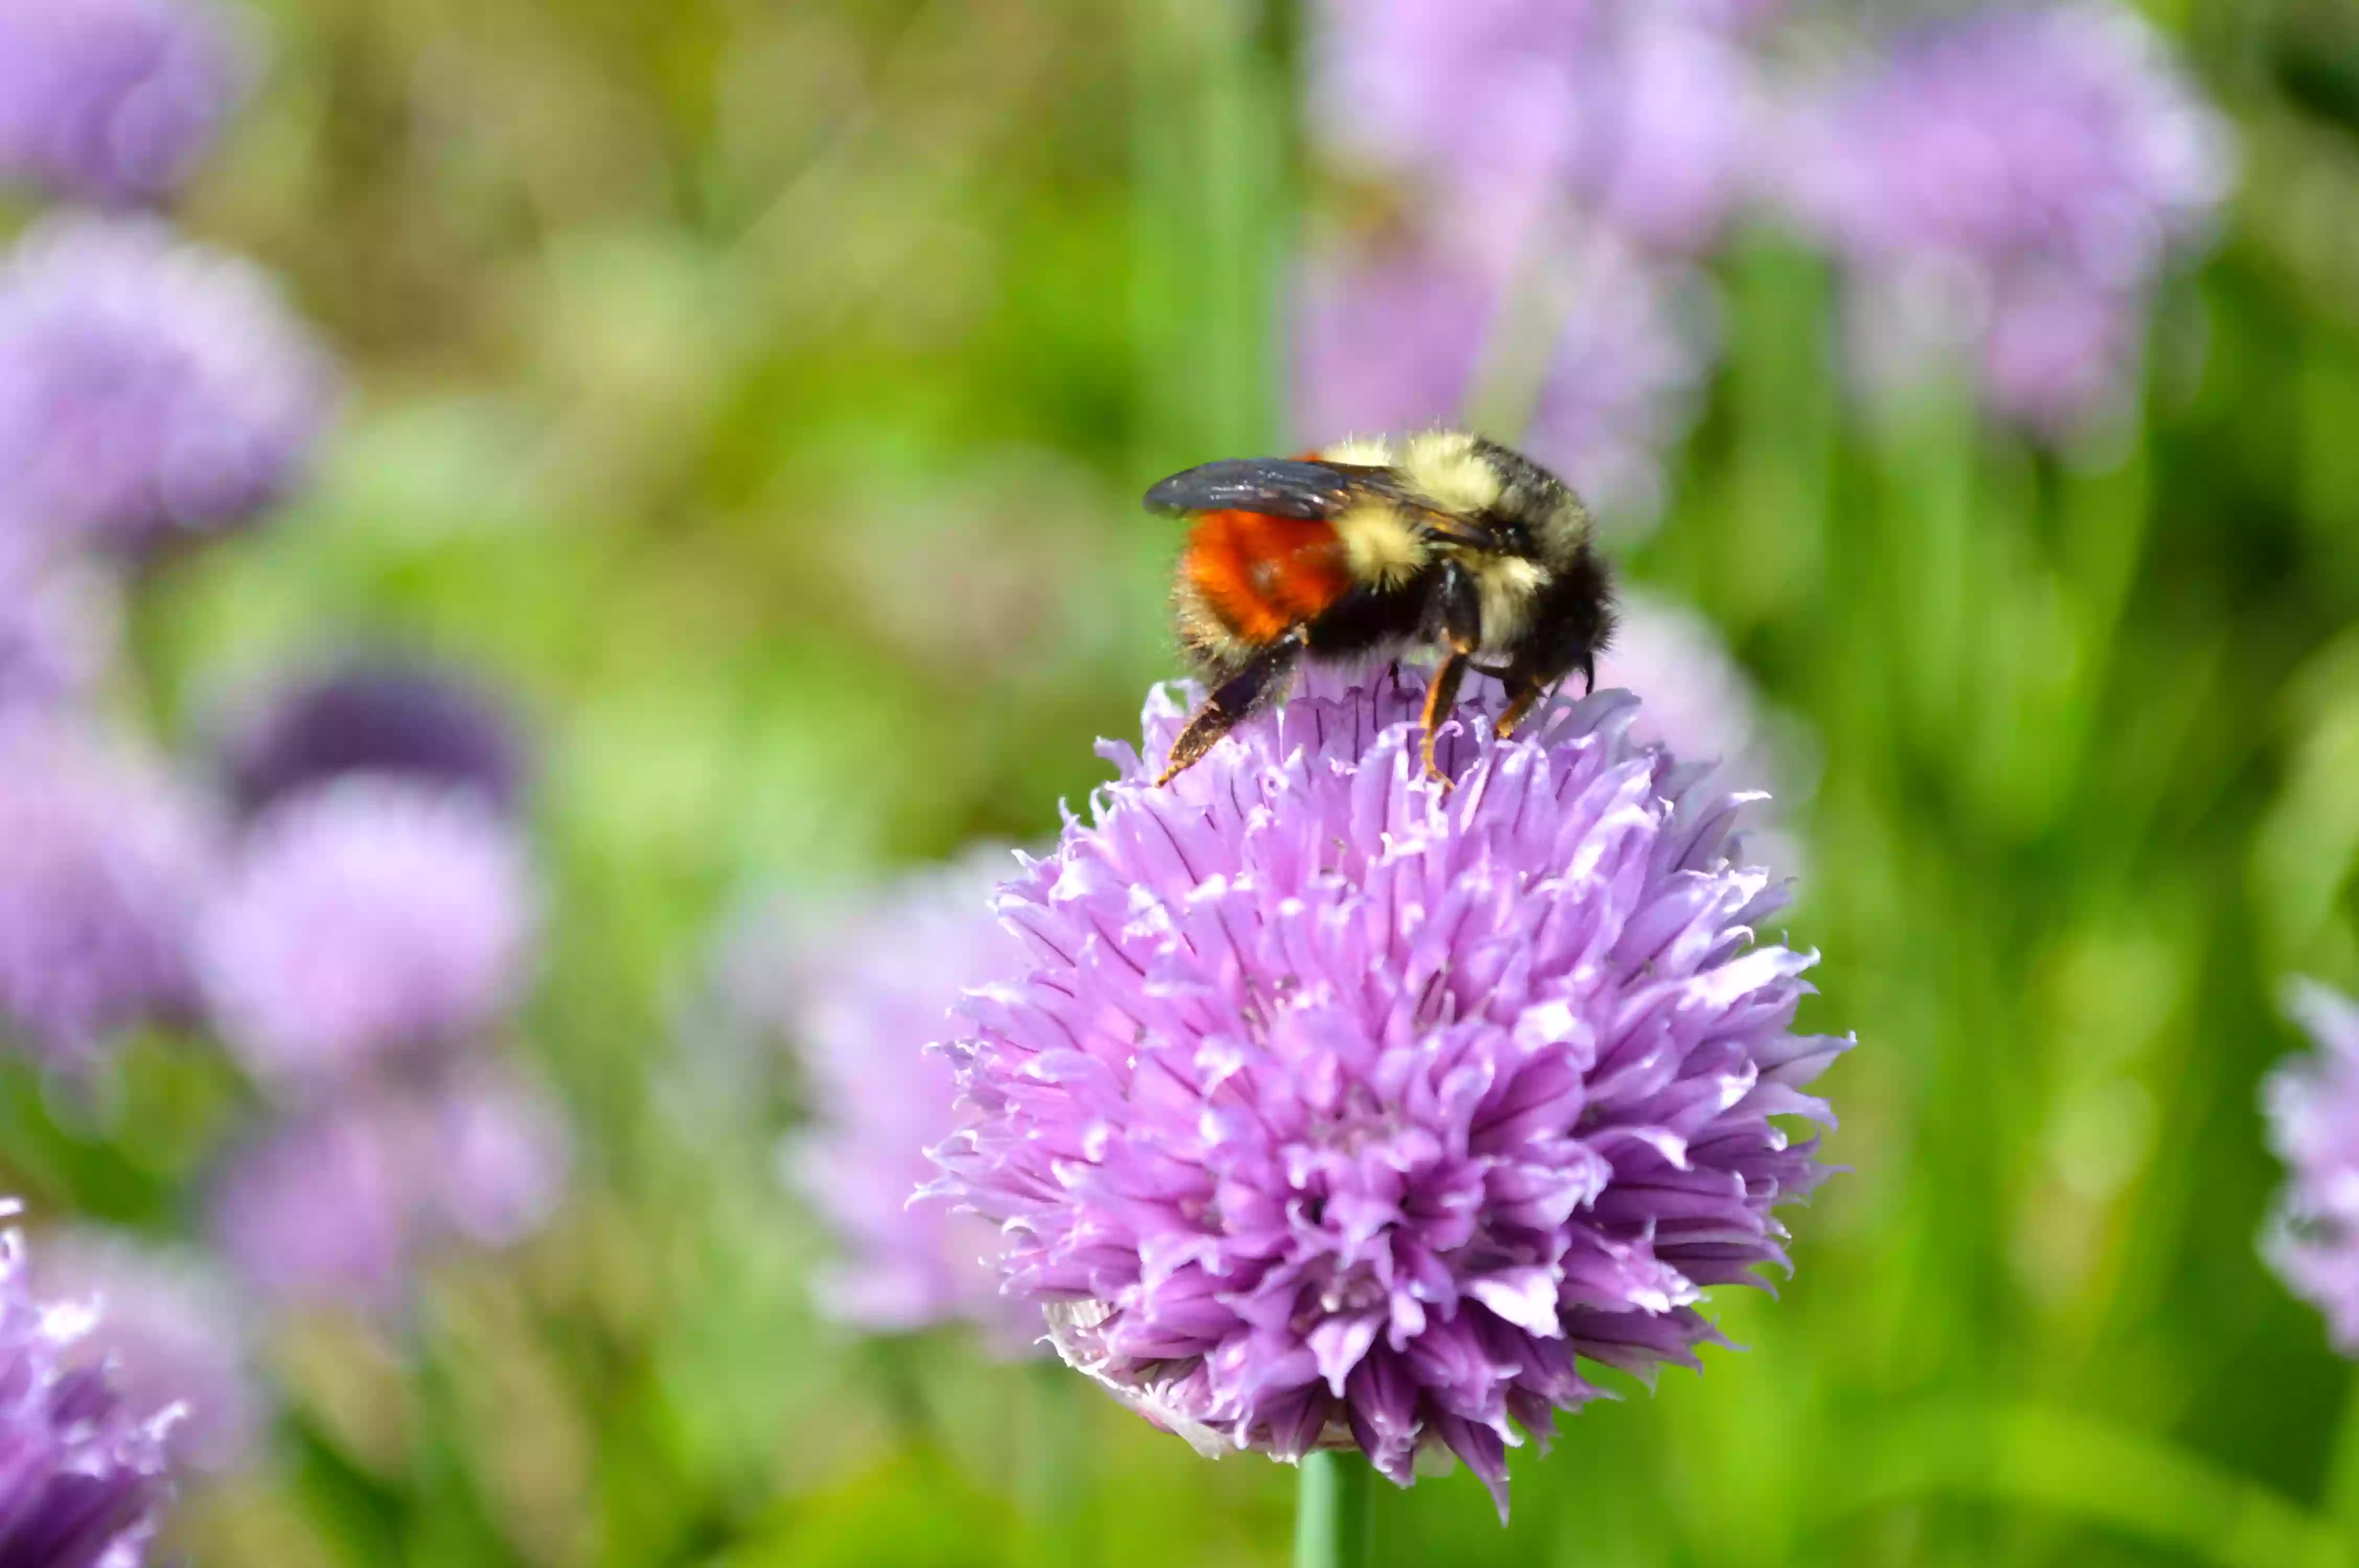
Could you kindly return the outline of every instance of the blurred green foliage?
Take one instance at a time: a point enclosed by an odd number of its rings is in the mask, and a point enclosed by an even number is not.
[[[538,734],[555,946],[527,1034],[585,1130],[580,1185],[553,1232],[519,1252],[445,1271],[399,1337],[334,1321],[289,1325],[271,1349],[290,1410],[271,1466],[195,1495],[179,1529],[193,1562],[294,1568],[1280,1562],[1291,1476],[1249,1456],[1208,1465],[1060,1372],[989,1365],[954,1337],[862,1345],[815,1319],[805,1284],[825,1245],[772,1179],[773,1117],[720,1086],[686,1028],[714,923],[751,888],[842,883],[986,836],[1038,838],[1102,775],[1090,737],[1131,732],[1142,687],[1172,669],[1161,602],[1171,538],[1133,499],[1159,472],[1274,434],[1279,287],[1296,201],[1289,27],[1231,1],[277,0],[268,85],[193,201],[190,226],[279,267],[352,363],[353,402],[322,481],[276,528],[159,579],[140,608],[140,651],[179,729],[240,674],[329,643],[410,641],[476,661],[527,694]],[[2322,1563],[2359,1561],[2359,1419],[2316,1320],[2263,1272],[2252,1243],[2275,1174],[2259,1140],[2255,1083],[2297,1041],[2274,1011],[2281,976],[2359,977],[2359,26],[2337,5],[2184,0],[2153,7],[2243,127],[2242,194],[2216,259],[2162,311],[2144,429],[2092,462],[2038,457],[1940,403],[1874,416],[1850,406],[1829,366],[1830,285],[1817,259],[1761,238],[1728,260],[1730,357],[1632,575],[1704,606],[1777,702],[1816,726],[1824,761],[1794,940],[1826,951],[1812,1022],[1863,1038],[1831,1081],[1847,1175],[1796,1220],[1800,1272],[1780,1300],[1720,1303],[1740,1354],[1573,1421],[1553,1456],[1521,1458],[1510,1530],[1462,1476],[1379,1499],[1382,1562],[1483,1564]],[[225,1074],[160,1041],[136,1049],[103,1104],[60,1106],[15,1078],[0,1099],[8,1174],[41,1204],[163,1229],[180,1225],[237,1093]]]

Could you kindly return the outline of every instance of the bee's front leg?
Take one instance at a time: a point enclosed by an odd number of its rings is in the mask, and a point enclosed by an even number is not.
[[[1422,719],[1421,757],[1425,776],[1449,788],[1451,782],[1439,766],[1435,753],[1438,729],[1454,704],[1465,671],[1481,641],[1481,594],[1473,577],[1454,560],[1443,564],[1436,599],[1440,623],[1441,640],[1447,651],[1430,685]]]

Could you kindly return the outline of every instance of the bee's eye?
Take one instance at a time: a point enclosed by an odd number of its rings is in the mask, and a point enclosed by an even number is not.
[[[1522,521],[1510,517],[1503,517],[1493,520],[1493,530],[1504,552],[1518,555],[1527,553],[1531,544],[1530,532]]]

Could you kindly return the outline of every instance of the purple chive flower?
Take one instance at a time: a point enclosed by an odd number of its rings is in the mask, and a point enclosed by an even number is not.
[[[2320,984],[2300,981],[2288,993],[2288,1010],[2317,1044],[2315,1054],[2286,1061],[2267,1077],[2261,1096],[2272,1148],[2288,1167],[2288,1176],[2263,1235],[2262,1253],[2290,1290],[2326,1314],[2332,1342],[2345,1356],[2359,1357],[2359,1003]]]
[[[211,839],[202,812],[155,764],[56,719],[22,714],[0,719],[0,1029],[62,1069],[84,1067],[110,1034],[144,1019],[181,1010],[190,999],[184,947],[211,861]]]
[[[301,477],[332,405],[333,373],[310,331],[288,312],[266,276],[245,262],[178,240],[161,224],[146,219],[73,217],[51,220],[28,234],[0,273],[0,535],[70,543],[88,538],[130,549],[217,533],[255,517]]]
[[[245,93],[251,72],[251,39],[243,17],[209,0],[0,0],[0,182],[30,182],[60,196],[107,205],[157,201],[175,192],[207,151]]]
[[[556,1211],[571,1164],[571,1141],[562,1115],[541,1085],[511,1070],[480,1066],[448,1082],[427,1105],[412,1134],[431,1157],[426,1214],[432,1232],[483,1249],[507,1249],[535,1235]]]
[[[1431,0],[1328,0],[1313,37],[1311,101],[1312,128],[1336,162],[1417,184],[1445,211],[1444,230],[1469,242],[1492,267],[1505,269],[1546,253],[1549,214],[1570,209],[1650,249],[1692,254],[1714,240],[1742,192],[1757,120],[1756,66],[1734,32],[1753,7],[1714,0],[1680,5],[1647,0],[1489,0],[1471,5]]]
[[[2229,179],[2225,128],[2176,67],[2162,41],[2133,10],[2107,0],[2038,8],[2005,7],[1921,27],[1797,114],[1792,144],[1778,162],[1792,211],[1843,256],[1855,275],[1852,335],[1871,382],[1900,382],[1951,355],[1966,361],[1994,411],[2049,438],[2063,438],[2116,413],[2134,389],[2150,294],[2170,258],[2195,246],[2208,232]]]
[[[516,999],[529,968],[537,916],[527,852],[513,827],[477,795],[397,778],[353,773],[287,801],[261,817],[206,911],[195,948],[199,977],[212,1017],[228,1044],[260,1079],[282,1088],[318,1090],[405,1053],[419,1056],[470,1041],[490,1028]]]
[[[1509,319],[1509,291],[1480,271],[1422,247],[1314,256],[1300,285],[1296,330],[1295,429],[1303,443],[1321,445],[1343,437],[1459,422],[1476,397],[1478,377],[1513,351],[1521,333],[1553,329],[1554,344],[1527,431],[1501,433],[1565,476],[1611,523],[1651,516],[1661,504],[1663,453],[1684,431],[1711,349],[1681,297],[1698,287],[1683,270],[1648,262],[1603,236],[1563,247],[1530,279],[1535,325]]]
[[[103,1371],[76,1362],[74,1345],[92,1325],[88,1309],[35,1298],[21,1238],[13,1229],[0,1234],[0,1562],[11,1568],[142,1568],[159,1509],[168,1494],[164,1439],[171,1416],[140,1420],[126,1409]]]
[[[271,692],[239,719],[223,749],[231,794],[241,813],[251,816],[288,796],[341,775],[360,773],[397,775],[474,791],[503,811],[515,808],[523,787],[522,752],[507,716],[485,691],[459,676],[419,664],[350,662]]]
[[[225,1255],[254,1287],[282,1301],[391,1309],[423,1260],[452,1245],[501,1249],[525,1239],[544,1225],[562,1195],[571,1153],[563,1119],[538,1084],[493,1065],[475,1064],[409,1083],[375,1083],[276,1128],[231,1163],[214,1193],[213,1228]]]
[[[199,1256],[145,1246],[128,1237],[92,1228],[43,1234],[33,1268],[33,1281],[46,1300],[89,1303],[98,1314],[92,1331],[68,1348],[62,1359],[71,1367],[108,1368],[126,1410],[136,1419],[151,1420],[178,1406],[183,1413],[165,1435],[171,1455],[195,1468],[218,1473],[243,1467],[257,1448],[268,1414],[241,1303],[226,1280]]]
[[[1825,1172],[1772,1118],[1832,1119],[1802,1087],[1849,1043],[1788,1032],[1812,957],[1754,940],[1785,894],[1721,854],[1734,808],[1665,754],[1629,744],[1635,703],[1615,693],[1550,709],[1511,742],[1489,735],[1496,691],[1459,710],[1439,748],[1454,791],[1427,784],[1417,763],[1418,684],[1383,677],[1365,689],[1325,683],[1248,723],[1168,789],[1149,784],[1183,715],[1167,690],[1146,709],[1146,754],[1105,745],[1121,775],[997,900],[1002,918],[1024,934],[1034,969],[968,995],[969,1033],[949,1049],[974,1123],[940,1147],[939,1193],[1004,1224],[1012,1286],[1046,1304],[1060,1351],[1146,1414],[1211,1450],[1242,1445],[1290,1460],[1319,1447],[1357,1447],[1402,1486],[1423,1451],[1456,1453],[1506,1505],[1506,1450],[1596,1395],[1579,1357],[1644,1375],[1717,1337],[1695,1306],[1701,1291],[1787,1261],[1773,1207],[1810,1192]]]
[[[977,1322],[1007,1354],[1028,1353],[1046,1331],[1038,1305],[1002,1292],[995,1260],[1002,1245],[992,1226],[937,1204],[911,1205],[912,1195],[935,1174],[925,1152],[959,1126],[953,1071],[929,1046],[954,1032],[951,1008],[963,990],[1021,967],[1025,949],[992,914],[991,890],[1016,868],[1006,849],[977,850],[954,865],[908,876],[859,909],[828,917],[804,911],[779,944],[776,931],[764,933],[785,992],[779,1022],[799,1050],[808,1076],[814,1126],[789,1141],[782,1162],[791,1184],[829,1225],[842,1251],[838,1264],[816,1281],[821,1306],[839,1321],[880,1333],[908,1332],[962,1319]]]

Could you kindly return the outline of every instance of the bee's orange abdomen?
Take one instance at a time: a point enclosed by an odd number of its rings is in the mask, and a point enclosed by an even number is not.
[[[1290,628],[1318,615],[1347,592],[1351,585],[1343,548],[1332,526],[1325,522],[1280,517],[1242,510],[1201,514],[1194,522],[1180,568],[1206,608],[1240,639],[1256,644],[1274,642]]]

